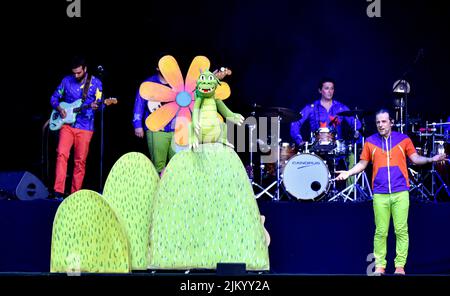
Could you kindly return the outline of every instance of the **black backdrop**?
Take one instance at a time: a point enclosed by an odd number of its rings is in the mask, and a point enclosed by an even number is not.
[[[145,143],[136,139],[131,125],[134,96],[141,80],[152,73],[160,53],[169,53],[176,57],[182,70],[186,72],[192,58],[197,55],[207,55],[212,63],[212,67],[229,66],[234,74],[227,79],[232,89],[232,97],[226,102],[233,111],[245,113],[245,106],[255,102],[264,106],[281,106],[298,110],[317,97],[316,85],[321,76],[333,76],[336,80],[336,98],[349,106],[372,110],[392,105],[391,86],[406,72],[412,88],[408,103],[410,115],[432,120],[446,119],[449,113],[446,103],[449,60],[449,47],[446,43],[449,33],[449,11],[441,1],[381,0],[381,18],[369,18],[365,12],[370,3],[364,0],[242,1],[109,1],[81,0],[81,18],[70,18],[66,16],[67,0],[19,1],[2,5],[1,29],[2,33],[1,136],[0,170],[26,169],[42,177],[41,140],[41,128],[51,112],[49,98],[63,76],[69,73],[69,60],[74,53],[83,52],[89,60],[91,70],[101,63],[106,70],[104,95],[119,97],[119,104],[105,111],[105,174],[117,158],[127,151],[146,151]],[[99,133],[93,141],[88,163],[86,186],[95,189],[98,184]],[[284,124],[282,138],[288,140],[288,125]],[[51,136],[49,150],[54,152],[55,146]],[[418,56],[421,49],[424,55]]]

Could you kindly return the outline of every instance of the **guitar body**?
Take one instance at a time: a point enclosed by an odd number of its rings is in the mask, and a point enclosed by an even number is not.
[[[50,130],[54,131],[59,130],[62,126],[64,124],[73,124],[76,120],[77,112],[74,111],[74,109],[79,108],[82,104],[82,100],[80,99],[71,103],[63,102],[60,103],[60,107],[64,109],[65,109],[66,113],[67,114],[65,118],[62,118],[58,110],[53,110],[51,114],[49,126]]]

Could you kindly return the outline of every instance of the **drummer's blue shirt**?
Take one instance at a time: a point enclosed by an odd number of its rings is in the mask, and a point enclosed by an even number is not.
[[[291,123],[290,134],[294,141],[299,144],[303,141],[300,130],[303,124],[307,121],[310,123],[311,131],[315,131],[322,127],[327,127],[336,131],[337,135],[337,139],[342,139],[342,129],[341,125],[344,120],[349,124],[351,128],[354,128],[355,117],[347,117],[339,116],[336,114],[350,109],[345,105],[336,100],[332,100],[332,104],[328,112],[320,103],[320,100],[317,100],[312,104],[305,106],[300,112],[303,117],[299,120]],[[356,128],[358,131],[361,127],[361,122],[356,119]]]

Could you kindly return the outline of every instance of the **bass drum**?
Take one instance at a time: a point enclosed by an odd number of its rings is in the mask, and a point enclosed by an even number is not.
[[[312,154],[299,154],[290,158],[283,171],[283,185],[288,193],[300,200],[309,200],[316,201],[322,199],[328,191],[330,186],[330,175],[329,170],[323,159],[316,155]]]

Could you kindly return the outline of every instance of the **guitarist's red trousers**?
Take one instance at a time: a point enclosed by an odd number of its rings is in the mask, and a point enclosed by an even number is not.
[[[67,165],[70,154],[70,150],[74,145],[74,168],[71,189],[71,193],[72,193],[81,189],[85,173],[86,161],[89,150],[89,145],[94,131],[83,130],[72,127],[68,125],[63,125],[59,134],[59,142],[57,150],[56,172],[54,188],[54,192],[65,193],[65,184],[67,172]]]

